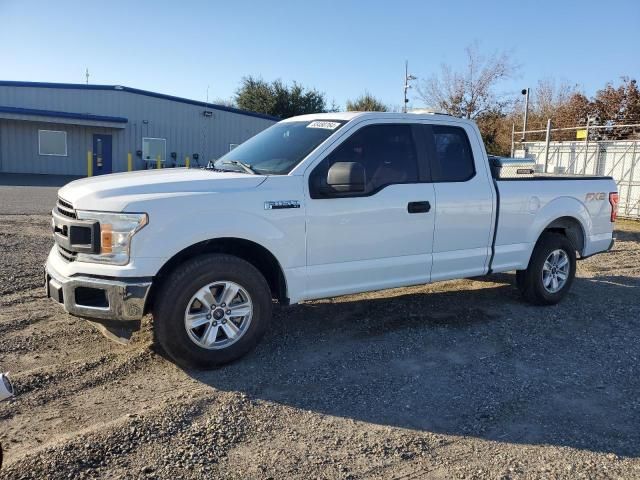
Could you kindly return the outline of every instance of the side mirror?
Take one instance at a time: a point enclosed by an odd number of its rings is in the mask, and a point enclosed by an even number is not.
[[[336,193],[361,193],[365,191],[366,179],[366,174],[363,165],[357,162],[336,162],[328,170],[326,183],[329,191]]]

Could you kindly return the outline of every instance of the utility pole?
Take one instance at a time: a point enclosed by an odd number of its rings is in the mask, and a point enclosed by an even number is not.
[[[521,142],[524,142],[527,128],[529,102],[529,100],[530,89],[526,88],[521,91],[522,95],[526,96],[525,97],[525,101],[524,122],[523,131],[522,133]]]
[[[589,157],[588,153],[589,145],[589,131],[590,127],[598,121],[597,116],[588,115],[585,130],[585,160],[582,173],[585,174],[588,161]]]
[[[512,123],[511,142],[511,152],[510,156],[513,157],[514,155],[514,150],[515,144],[514,146],[515,128],[515,123]]]
[[[405,65],[404,88],[403,86],[404,93],[403,112],[406,113],[407,111],[407,105],[408,101],[407,94],[408,89],[412,88],[409,82],[417,79],[418,78],[408,73],[408,62],[406,59],[405,64]]]
[[[86,84],[90,83],[89,82],[89,71],[87,67],[86,69],[85,75],[86,79]]]
[[[547,122],[546,130],[545,145],[545,161],[544,172],[547,173],[548,169],[549,156],[549,152],[551,136],[551,119],[549,118]]]

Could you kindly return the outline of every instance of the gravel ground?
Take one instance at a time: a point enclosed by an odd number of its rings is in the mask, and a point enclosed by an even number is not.
[[[572,293],[559,306],[540,308],[523,303],[513,286],[515,276],[508,274],[317,301],[276,311],[272,327],[256,351],[234,364],[211,372],[183,371],[165,359],[154,347],[148,318],[127,347],[110,342],[86,322],[67,315],[43,296],[41,268],[51,242],[45,215],[0,215],[0,371],[11,370],[18,396],[0,404],[0,436],[6,460],[0,478],[232,478],[416,479],[421,478],[640,478],[640,375],[640,223],[618,222],[616,250],[581,262]]]

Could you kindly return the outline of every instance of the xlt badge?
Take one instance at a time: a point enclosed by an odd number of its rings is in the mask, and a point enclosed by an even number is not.
[[[281,200],[279,201],[265,201],[264,206],[264,210],[283,209],[296,208],[300,208],[300,204],[298,200]]]

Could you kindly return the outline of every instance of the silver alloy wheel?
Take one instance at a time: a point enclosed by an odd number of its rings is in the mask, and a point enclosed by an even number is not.
[[[198,346],[207,349],[223,349],[228,347],[239,340],[247,331],[252,319],[253,307],[251,299],[247,291],[239,284],[229,281],[219,281],[204,286],[193,295],[186,308],[184,319],[185,328],[190,339]]]
[[[568,278],[571,265],[570,263],[568,254],[563,249],[558,249],[551,252],[544,263],[542,271],[542,280],[545,290],[550,293],[556,293],[564,287]]]

